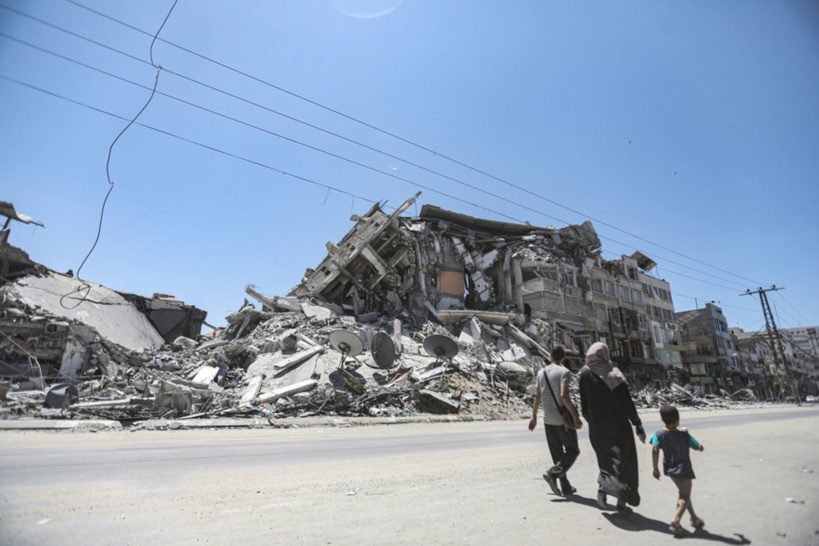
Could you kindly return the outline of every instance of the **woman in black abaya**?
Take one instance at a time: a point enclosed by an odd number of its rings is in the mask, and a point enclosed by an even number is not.
[[[588,423],[590,440],[597,457],[599,469],[597,502],[604,509],[607,505],[607,494],[617,498],[617,511],[623,513],[629,513],[633,510],[626,505],[638,506],[640,502],[638,490],[638,468],[636,446],[630,425],[635,426],[635,431],[641,442],[645,443],[645,433],[633,402],[623,373],[611,363],[607,346],[599,341],[590,347],[586,355],[586,365],[580,370],[579,381],[582,414]]]

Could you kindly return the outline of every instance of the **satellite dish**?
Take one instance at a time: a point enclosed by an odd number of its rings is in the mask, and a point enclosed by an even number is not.
[[[428,354],[435,356],[437,360],[450,359],[457,355],[459,351],[457,343],[452,339],[443,335],[431,335],[424,340],[423,347]]]
[[[363,343],[357,335],[351,332],[344,330],[335,330],[329,334],[329,342],[335,349],[343,353],[344,356],[354,356],[360,354],[364,349]]]
[[[377,366],[381,369],[389,369],[393,367],[396,357],[396,350],[395,345],[391,337],[387,334],[383,332],[377,332],[374,335],[370,345],[370,350]]]

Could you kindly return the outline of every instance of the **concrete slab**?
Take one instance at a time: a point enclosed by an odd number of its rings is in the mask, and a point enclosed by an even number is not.
[[[114,343],[133,350],[156,350],[165,342],[145,315],[140,312],[119,294],[105,287],[64,275],[50,272],[41,276],[29,275],[6,285],[2,289],[12,297],[21,301],[31,307],[42,309],[52,315],[82,322],[98,331],[100,335]],[[91,288],[83,300],[86,284]]]

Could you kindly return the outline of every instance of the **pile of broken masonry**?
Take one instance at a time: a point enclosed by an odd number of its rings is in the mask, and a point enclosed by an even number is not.
[[[197,336],[205,313],[164,299],[159,312],[134,297],[34,265],[0,286],[0,378],[0,417],[7,419],[24,417],[110,419],[131,423],[160,418],[173,419],[264,417],[269,424],[286,425],[286,418],[325,415],[385,417],[451,414],[464,418],[507,419],[530,416],[535,375],[554,344],[572,345],[552,323],[520,314],[495,296],[498,289],[481,272],[504,267],[504,257],[524,253],[529,259],[582,261],[600,250],[591,224],[560,229],[503,224],[504,238],[481,232],[481,225],[464,228],[456,214],[425,205],[419,218],[400,217],[414,201],[410,199],[389,216],[376,204],[337,245],[328,242],[328,257],[285,297],[267,297],[251,286],[245,290],[254,301],[225,318],[228,326],[209,336]],[[697,407],[725,406],[731,398],[703,399],[674,384],[664,389],[646,389],[632,394],[639,408],[670,402]],[[452,289],[453,278],[442,274],[458,268],[469,273]],[[171,327],[166,323],[170,312],[175,313]]]

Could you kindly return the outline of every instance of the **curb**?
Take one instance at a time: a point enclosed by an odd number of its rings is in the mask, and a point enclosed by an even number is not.
[[[276,420],[269,420],[261,418],[243,419],[152,420],[138,422],[131,426],[123,426],[119,421],[95,420],[68,420],[26,419],[0,420],[0,431],[77,430],[85,431],[110,430],[128,430],[134,432],[142,430],[188,430],[242,428],[254,429],[320,427],[350,427],[423,423],[485,422],[490,420],[482,416],[457,416],[419,415],[408,417],[380,417],[376,418],[356,417],[291,418]]]
[[[124,428],[120,422],[108,420],[58,420],[36,419],[15,419],[13,420],[0,420],[0,431],[6,430],[10,431],[31,430],[80,430],[85,431],[110,430],[120,430]]]

